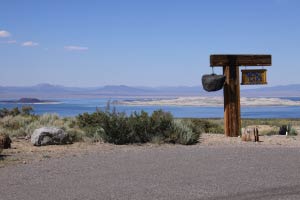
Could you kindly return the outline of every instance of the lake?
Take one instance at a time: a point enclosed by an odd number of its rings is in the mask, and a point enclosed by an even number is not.
[[[90,113],[95,111],[97,107],[104,110],[109,100],[122,100],[125,98],[113,98],[109,99],[105,98],[100,98],[98,99],[54,99],[60,102],[59,104],[30,104],[34,109],[34,114],[52,113],[56,113],[62,116],[75,116],[81,113],[88,112]],[[143,110],[151,114],[154,110],[160,109],[171,112],[175,117],[182,118],[223,118],[223,107],[208,107],[186,106],[143,106],[111,105],[111,107],[115,107],[119,112],[125,112],[129,114],[135,111],[139,111]],[[300,106],[267,106],[249,107],[241,106],[241,114],[242,118],[300,118]],[[12,108],[17,106],[21,107],[26,104],[0,103],[0,108]],[[299,101],[300,98],[287,98],[294,101]]]

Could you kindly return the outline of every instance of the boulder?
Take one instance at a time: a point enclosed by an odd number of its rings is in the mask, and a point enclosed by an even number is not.
[[[36,146],[40,146],[58,144],[65,144],[70,143],[69,135],[63,130],[59,128],[53,127],[41,127],[43,128],[36,129],[31,136],[31,143]]]
[[[12,141],[8,135],[4,134],[1,134],[0,132],[0,149],[7,149],[11,148],[11,145]]]
[[[213,91],[217,91],[222,89],[226,78],[224,75],[208,74],[202,76],[202,81],[203,89],[209,92]]]

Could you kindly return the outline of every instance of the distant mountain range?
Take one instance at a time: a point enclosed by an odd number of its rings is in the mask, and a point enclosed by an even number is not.
[[[147,97],[154,96],[167,97],[190,96],[222,96],[223,94],[222,90],[217,92],[211,92],[211,93],[204,91],[201,85],[197,86],[189,86],[167,87],[133,87],[122,85],[115,86],[115,85],[99,87],[89,87],[85,88],[75,87],[67,87],[58,85],[44,84],[38,84],[40,85],[22,87],[10,86],[0,86],[0,98],[20,98],[24,97],[37,98],[76,98],[111,97],[127,97],[131,96],[140,97]],[[250,97],[300,97],[300,84],[294,84],[296,85],[291,85],[268,87],[263,87],[255,89],[247,89],[241,90],[241,96]]]

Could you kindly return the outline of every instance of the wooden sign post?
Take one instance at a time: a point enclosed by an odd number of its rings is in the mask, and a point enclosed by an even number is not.
[[[271,66],[271,55],[210,55],[210,66],[212,67],[216,66],[223,67],[223,74],[227,77],[224,86],[224,130],[226,136],[235,137],[239,136],[241,127],[240,106],[240,93],[239,66]],[[256,82],[252,84],[267,84],[265,80],[261,80],[265,83],[261,83],[255,79]],[[248,79],[251,81],[246,83],[250,85],[252,79]]]

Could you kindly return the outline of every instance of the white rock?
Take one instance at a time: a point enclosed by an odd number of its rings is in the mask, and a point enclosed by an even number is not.
[[[36,146],[41,146],[55,144],[63,144],[70,143],[69,136],[64,130],[54,127],[41,127],[43,128],[36,129],[31,136],[31,143]]]

